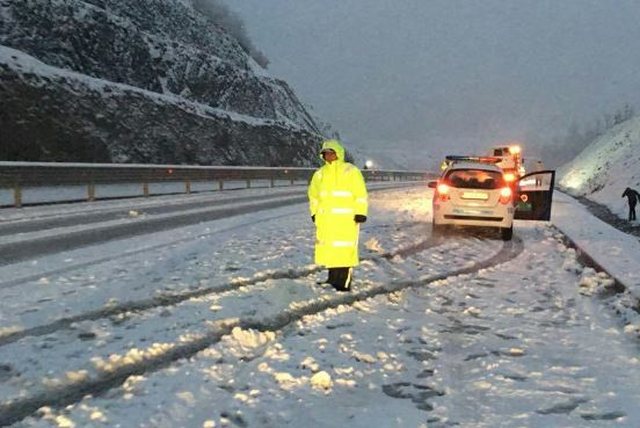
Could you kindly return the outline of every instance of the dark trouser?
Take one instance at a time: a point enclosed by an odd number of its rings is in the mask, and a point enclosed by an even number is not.
[[[636,215],[635,208],[636,204],[629,204],[629,221],[636,220]]]
[[[328,270],[329,274],[328,281],[336,290],[341,291],[349,291],[351,285],[352,277],[352,273],[353,269],[350,267],[338,267],[336,268],[329,268]]]

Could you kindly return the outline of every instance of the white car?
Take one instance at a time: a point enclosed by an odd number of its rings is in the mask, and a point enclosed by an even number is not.
[[[453,225],[497,228],[503,240],[511,240],[513,235],[513,226],[514,218],[534,220],[549,220],[555,171],[544,171],[526,175],[514,182],[505,180],[504,171],[496,165],[487,163],[458,161],[451,164],[443,173],[438,181],[429,183],[429,187],[434,188],[433,205],[433,235],[440,234],[449,226]],[[544,176],[547,185],[539,189],[528,189],[520,186],[521,181],[528,183],[533,175]],[[524,213],[520,216],[516,215],[518,210]]]

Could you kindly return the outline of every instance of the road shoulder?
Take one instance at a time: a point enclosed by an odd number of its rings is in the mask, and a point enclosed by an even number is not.
[[[551,219],[552,223],[568,237],[577,248],[581,252],[593,261],[622,285],[636,298],[640,299],[640,241],[637,237],[623,232],[596,217],[584,206],[572,197],[556,190],[554,197]]]

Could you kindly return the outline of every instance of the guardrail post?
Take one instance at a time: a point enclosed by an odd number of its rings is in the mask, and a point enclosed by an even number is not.
[[[251,184],[250,179],[248,179],[246,180],[247,186],[247,188],[251,188]]]
[[[187,194],[191,194],[191,184],[190,180],[186,180],[185,183],[185,193]]]
[[[91,202],[95,201],[95,184],[93,183],[89,183],[87,187],[87,199],[90,203]]]
[[[271,177],[270,180],[270,187],[273,188],[275,187],[275,181],[274,177]]]
[[[224,187],[223,180],[219,180],[219,191],[222,191]]]
[[[22,206],[22,190],[20,185],[16,184],[14,188],[14,204],[16,208],[21,208]]]
[[[145,197],[149,197],[150,193],[149,188],[149,184],[145,182],[144,184],[143,182],[143,196]]]
[[[295,182],[294,178],[291,178],[290,181],[290,185],[293,186]]]

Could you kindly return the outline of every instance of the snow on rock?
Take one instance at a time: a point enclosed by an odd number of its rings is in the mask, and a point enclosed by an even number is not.
[[[179,0],[143,0],[132,2],[121,0],[55,0],[49,1],[25,0],[0,3],[0,71],[2,75],[0,109],[8,114],[0,116],[0,125],[6,137],[2,148],[5,160],[200,164],[289,165],[308,166],[317,160],[316,146],[321,137],[317,125],[287,83],[272,76],[255,64],[236,39],[217,26],[186,2]],[[279,147],[278,157],[272,150],[256,150],[257,147]]]

